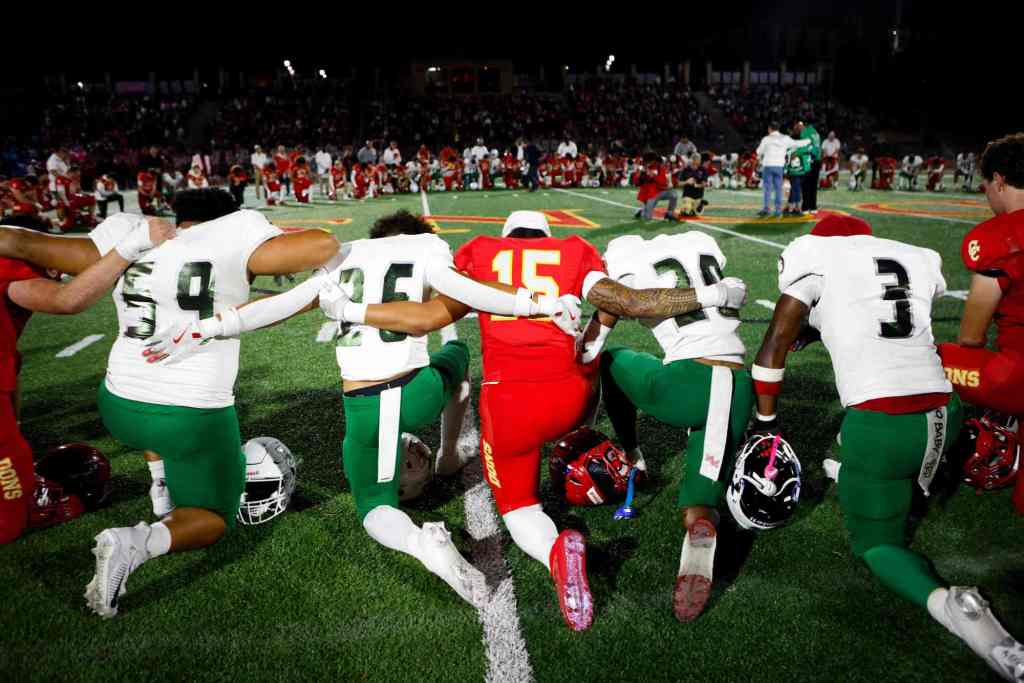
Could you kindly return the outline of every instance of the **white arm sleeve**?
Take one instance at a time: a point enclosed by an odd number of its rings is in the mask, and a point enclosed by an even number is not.
[[[147,221],[144,216],[121,212],[106,219],[90,232],[88,236],[93,242],[101,257],[106,255],[124,237],[128,234],[138,225]]]
[[[821,297],[823,286],[823,277],[819,275],[808,275],[791,284],[783,293],[784,294],[799,300],[809,307],[813,307]]]
[[[581,298],[585,301],[591,289],[596,283],[603,279],[608,277],[607,273],[600,271],[590,271],[585,277],[581,289]]]
[[[280,294],[255,301],[237,308],[229,309],[221,313],[222,328],[216,332],[217,336],[236,337],[242,333],[263,328],[284,320],[296,314],[303,308],[314,301],[318,296],[326,275],[322,273],[310,278],[300,285]]]
[[[497,315],[512,316],[523,311],[517,311],[516,295],[501,291],[477,282],[458,273],[441,260],[432,260],[427,265],[425,273],[428,284],[437,291],[467,305],[476,310]]]

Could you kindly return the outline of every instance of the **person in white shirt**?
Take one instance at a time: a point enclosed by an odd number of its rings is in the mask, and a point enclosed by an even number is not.
[[[516,140],[516,159],[522,164],[525,160],[525,151],[526,145],[524,140],[521,138]]]
[[[920,155],[914,154],[908,154],[902,158],[902,165],[899,176],[900,189],[907,191],[912,191],[917,189],[917,180],[924,163],[923,159]]]
[[[567,154],[572,158],[575,159],[577,155],[577,147],[576,143],[567,137],[558,145],[557,154],[559,159],[564,159]]]
[[[322,197],[330,197],[333,193],[331,173],[332,163],[332,158],[330,154],[323,149],[325,148],[321,145],[314,156],[315,167],[319,186],[319,190]]]
[[[46,167],[49,178],[50,190],[53,194],[57,192],[56,181],[58,177],[66,176],[69,168],[68,161],[68,154],[65,149],[61,148],[51,154],[46,163]]]
[[[402,158],[397,141],[392,140],[387,149],[385,149],[381,156],[381,162],[388,166],[393,166],[401,163]]]
[[[787,135],[781,133],[776,122],[768,125],[768,134],[762,140],[756,152],[758,158],[763,165],[763,209],[757,216],[764,217],[769,215],[769,200],[774,191],[774,217],[781,217],[782,189],[782,182],[787,153],[791,150],[811,144],[811,139],[796,140]]]
[[[471,158],[478,162],[482,159],[486,158],[489,154],[489,149],[484,144],[483,138],[478,137],[476,140],[476,145],[469,150]]]
[[[263,175],[262,171],[268,162],[268,157],[263,151],[260,145],[255,145],[252,153],[250,157],[250,162],[252,166],[254,175],[254,182],[256,190],[256,196],[259,200],[261,190],[263,186]]]
[[[823,158],[827,158],[834,157],[839,158],[842,146],[834,131],[830,131],[826,139],[821,143],[821,149]]]
[[[698,151],[694,143],[690,141],[686,135],[682,135],[680,139],[675,146],[673,150],[673,154],[678,157],[686,157],[688,158]]]
[[[120,193],[116,180],[108,174],[104,174],[97,178],[95,185],[95,195],[98,212],[100,219],[106,219],[107,215],[108,206],[110,202],[117,202],[120,212],[124,212],[124,198]]]
[[[849,189],[852,191],[861,190],[866,174],[869,162],[869,158],[864,152],[864,148],[858,148],[857,152],[850,157],[850,170]]]

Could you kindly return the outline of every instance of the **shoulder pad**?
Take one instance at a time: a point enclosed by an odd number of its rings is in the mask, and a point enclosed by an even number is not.
[[[621,252],[634,249],[640,246],[645,242],[644,238],[638,235],[626,235],[617,237],[610,241],[606,247],[605,256],[613,256]]]
[[[780,292],[785,292],[792,284],[806,276],[814,274],[821,275],[823,270],[820,256],[822,244],[820,240],[834,239],[838,238],[826,238],[809,235],[804,235],[792,241],[783,252],[779,259],[778,266],[778,286]]]
[[[964,238],[961,248],[961,257],[968,270],[984,274],[1000,275],[1006,273],[1007,261],[1020,259],[1024,240],[1024,216],[1021,211],[993,217],[972,229]]]

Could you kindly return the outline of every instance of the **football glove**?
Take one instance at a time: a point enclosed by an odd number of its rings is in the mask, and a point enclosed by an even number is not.
[[[574,295],[568,294],[555,299],[548,297],[541,297],[540,308],[540,313],[549,316],[556,325],[566,334],[573,337],[579,336],[580,330],[580,322],[581,318],[580,299]]]
[[[741,279],[734,277],[729,277],[709,286],[695,288],[698,301],[703,308],[713,308],[722,307],[736,309],[741,308],[746,299],[746,285]]]
[[[174,225],[168,220],[161,218],[149,218],[139,220],[135,226],[114,246],[114,250],[127,261],[134,262],[145,252],[161,244],[165,241],[174,237],[176,231]]]
[[[322,286],[319,293],[319,304],[322,311],[329,318],[341,322],[352,322],[345,319],[345,306],[351,303],[349,296],[339,284],[328,280]]]
[[[215,316],[207,319],[185,323],[179,321],[166,327],[151,337],[142,353],[148,363],[163,363],[168,365],[177,363],[198,351],[200,347],[215,337],[224,335],[224,323]]]

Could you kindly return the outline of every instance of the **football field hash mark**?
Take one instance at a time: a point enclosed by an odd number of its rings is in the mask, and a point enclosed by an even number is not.
[[[73,356],[82,350],[95,343],[103,339],[105,335],[101,334],[96,334],[87,336],[81,340],[63,349],[54,356],[57,358],[65,358]]]
[[[770,310],[774,311],[776,306],[775,303],[768,300],[762,299],[756,299],[756,303]]]

